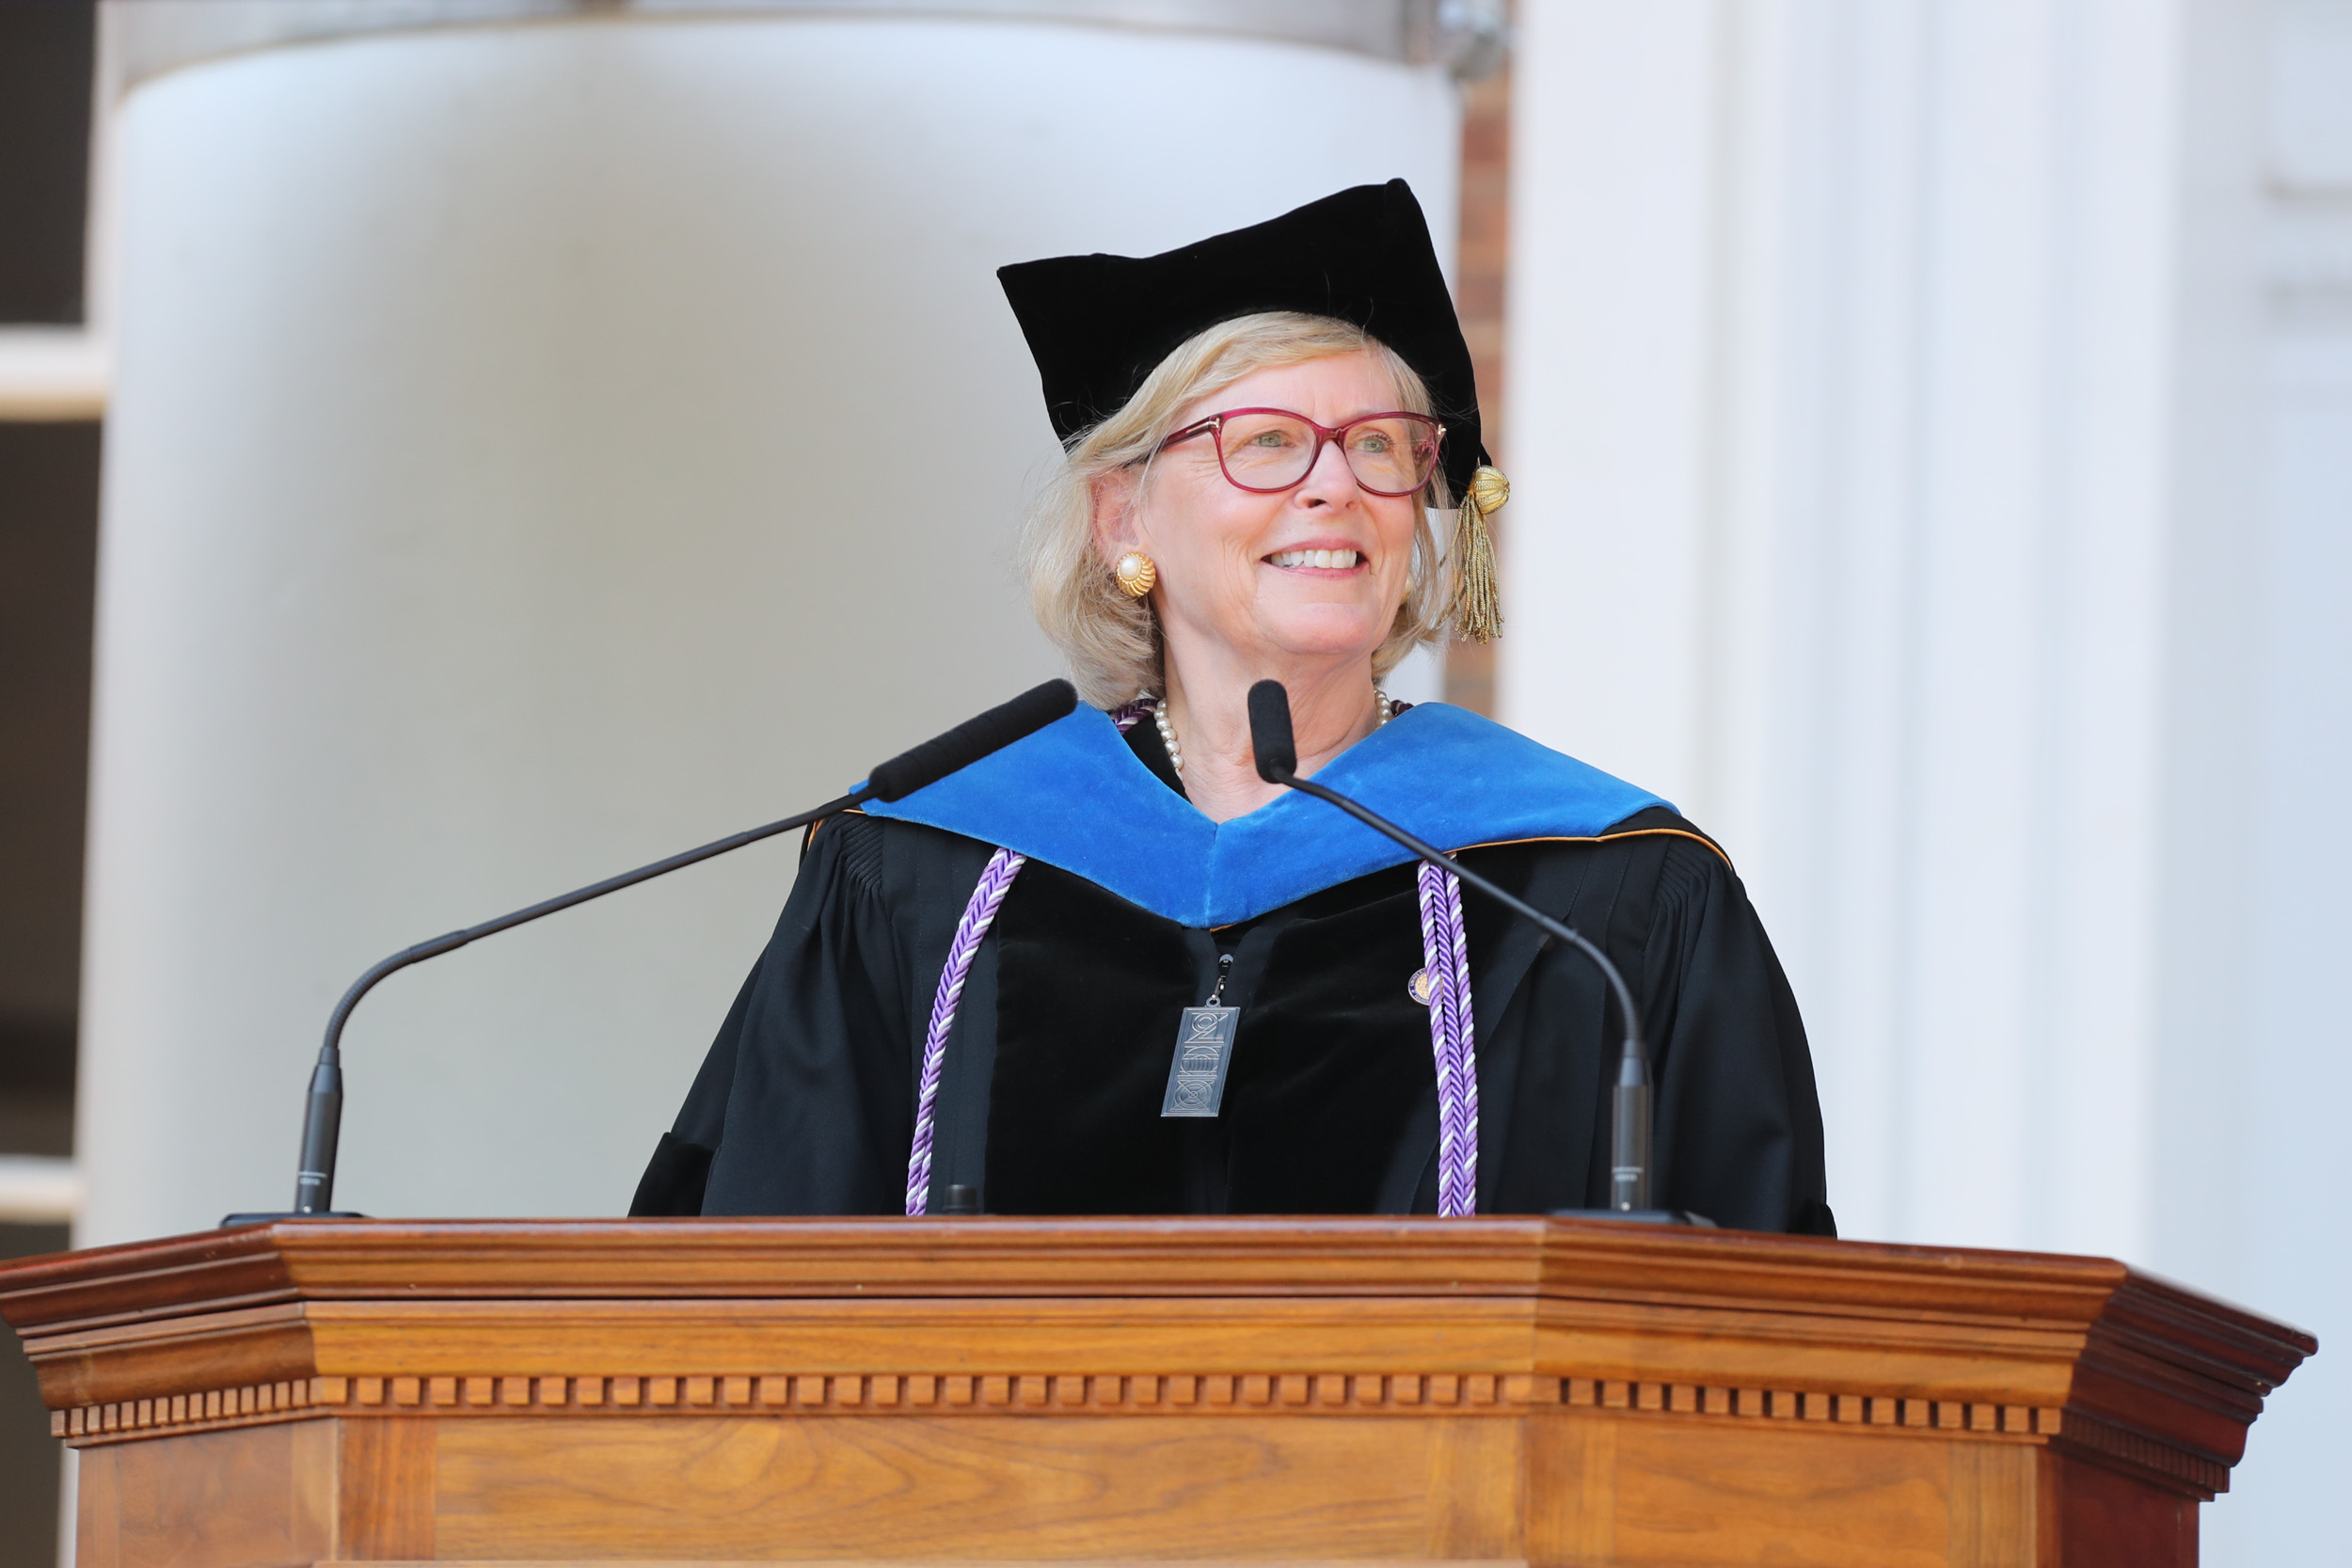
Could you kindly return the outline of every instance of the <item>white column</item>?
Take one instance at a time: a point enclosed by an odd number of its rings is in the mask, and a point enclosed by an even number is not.
[[[301,1087],[330,1003],[360,968],[401,945],[835,794],[873,761],[1053,672],[1011,578],[1015,519],[1054,449],[1024,346],[992,273],[1002,262],[1074,250],[1153,251],[1359,182],[1405,174],[1440,222],[1454,210],[1458,106],[1441,69],[1261,39],[1006,21],[774,15],[582,20],[366,35],[211,59],[144,80],[122,103],[115,146],[117,376],[108,435],[84,1036],[85,1242],[183,1230],[289,1198]],[[352,1024],[342,1203],[378,1213],[618,1212],[792,880],[787,841],[561,916],[392,979]]]
[[[2172,659],[2179,723],[2168,761],[2175,863],[2197,871],[2167,903],[2163,1098],[2159,1124],[2166,1227],[2153,1261],[2169,1273],[2271,1309],[2316,1333],[2323,1349],[2272,1402],[2251,1435],[2240,1483],[2208,1513],[2205,1562],[2215,1568],[2323,1560],[2339,1552],[2348,1526],[2342,1479],[2352,1455],[2341,1415],[2352,1399],[2352,1258],[2341,1243],[2352,1199],[2352,1149],[2339,1112],[2352,1101],[2352,1017],[2343,979],[2352,949],[2352,820],[2341,804],[2352,771],[2352,0],[2272,0],[2267,6],[2201,8],[2265,24],[2235,43],[2261,101],[2245,166],[2196,166],[2201,184],[2231,202],[2238,255],[2204,265],[2253,270],[2260,287],[2203,349],[2220,386],[2252,388],[2240,417],[2253,484],[2232,487],[2211,471],[2185,470],[2195,504],[2184,518],[2176,617],[2189,631]],[[2203,257],[2229,232],[2210,221],[2189,236]]]
[[[1829,1125],[1832,1197],[1848,1235],[2118,1253],[2329,1333],[2352,1290],[2326,1216],[2352,1206],[2352,1167],[2329,1121],[2352,1047],[2332,956],[2352,948],[2352,842],[2336,823],[2352,682],[2344,553],[2352,375],[2352,5],[2336,0],[1527,0],[1515,74],[1508,613],[1499,680],[1508,721],[1668,796],[1724,840],[1776,939],[1808,1019]],[[2210,1561],[2318,1560],[2341,1535],[2324,1475],[2343,1467],[2324,1354],[2256,1429],[2253,1503],[2218,1508]]]
[[[1561,3],[1522,5],[1514,71],[1506,454],[1514,483],[1510,520],[1508,630],[1498,657],[1502,705],[1512,721],[1554,743],[1572,731],[1580,756],[1655,788],[1687,793],[1696,775],[1708,471],[1702,459],[1710,421],[1710,287],[1716,245],[1714,18],[1707,0],[1657,0],[1657,4]],[[1621,598],[1617,588],[1656,585]]]
[[[1516,723],[1668,795],[1725,839],[1776,931],[1812,1017],[1833,1119],[1839,1209],[1860,1233],[2144,1249],[2154,821],[2175,209],[2164,170],[2173,128],[2174,34],[2164,10],[2010,2],[1942,8],[1573,2],[1532,8],[1518,78],[1527,107],[1516,146],[1512,460],[1518,473],[1503,705]]]

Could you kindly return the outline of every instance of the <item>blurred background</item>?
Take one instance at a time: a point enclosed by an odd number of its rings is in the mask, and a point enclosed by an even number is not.
[[[1012,530],[1055,449],[994,266],[1054,252],[1158,250],[1363,181],[1410,179],[1447,252],[1515,502],[1500,521],[1508,633],[1404,672],[1399,694],[1451,697],[1667,796],[1725,842],[1778,943],[1812,1030],[1841,1228],[1859,1238],[2109,1253],[2316,1331],[2324,1350],[2273,1402],[2204,1533],[2208,1565],[2341,1560],[2352,1285],[2352,0],[0,0],[0,1251],[11,1256],[186,1230],[288,1199],[302,1083],[331,1002],[368,962],[411,942],[828,796],[876,759],[1054,671],[1012,584]],[[790,884],[792,847],[772,843],[401,975],[356,1015],[340,1202],[376,1214],[618,1213]],[[0,1361],[0,1568],[53,1563],[70,1484],[14,1345]]]

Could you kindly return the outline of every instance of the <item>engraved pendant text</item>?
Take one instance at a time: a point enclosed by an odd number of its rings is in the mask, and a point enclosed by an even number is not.
[[[1215,1117],[1219,1112],[1240,1009],[1216,1005],[1184,1009],[1162,1111],[1162,1117]]]

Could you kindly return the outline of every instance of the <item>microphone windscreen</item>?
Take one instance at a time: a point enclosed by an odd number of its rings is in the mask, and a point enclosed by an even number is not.
[[[1282,783],[1295,773],[1297,760],[1286,689],[1279,681],[1265,680],[1254,684],[1248,694],[1248,708],[1256,769],[1260,777],[1269,783]]]
[[[877,766],[870,772],[866,784],[870,796],[890,803],[940,780],[1070,714],[1076,705],[1076,691],[1068,680],[1057,679],[1041,685]]]

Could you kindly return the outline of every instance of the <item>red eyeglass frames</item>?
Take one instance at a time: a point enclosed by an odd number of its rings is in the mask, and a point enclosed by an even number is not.
[[[1436,470],[1445,428],[1430,417],[1403,411],[1368,414],[1330,429],[1290,410],[1252,407],[1221,411],[1168,436],[1158,451],[1203,435],[1214,435],[1222,476],[1239,490],[1267,495],[1292,489],[1308,479],[1327,443],[1338,445],[1357,483],[1368,493],[1390,498],[1409,496],[1422,489]]]

